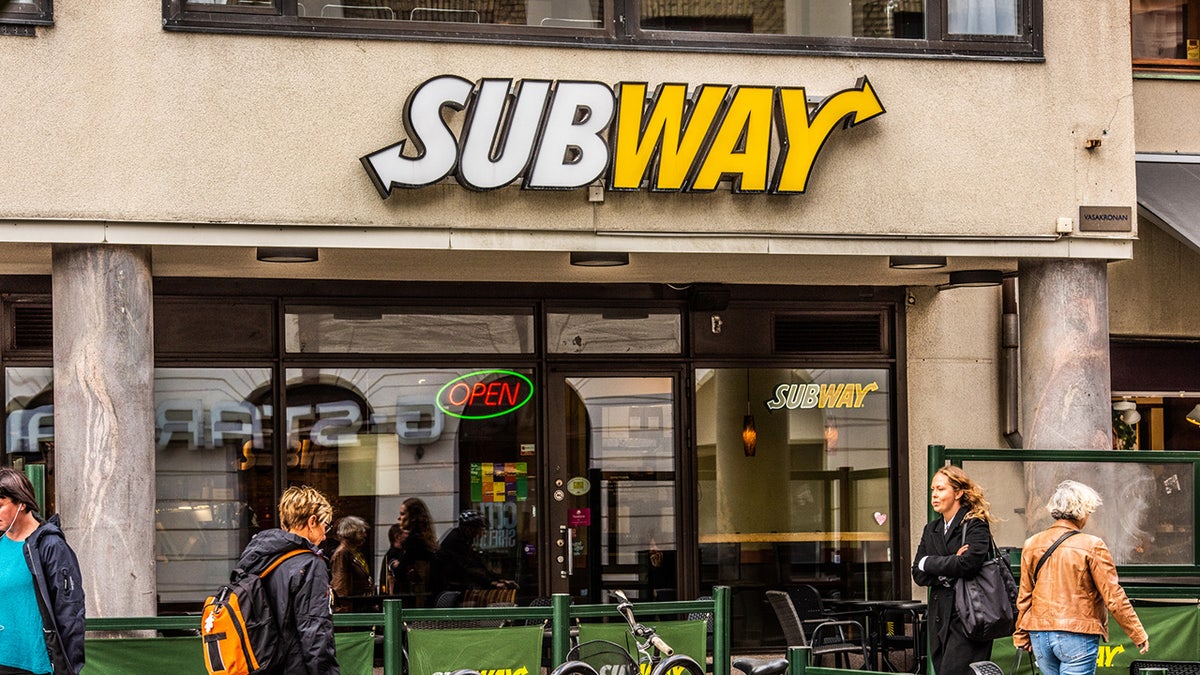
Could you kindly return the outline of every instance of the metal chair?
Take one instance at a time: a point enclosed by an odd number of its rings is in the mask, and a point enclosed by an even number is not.
[[[1136,659],[1131,662],[1129,669],[1130,675],[1142,675],[1143,669],[1165,669],[1167,675],[1200,675],[1200,661],[1174,661],[1146,660]]]
[[[1004,675],[1003,669],[996,663],[989,661],[971,662],[969,666],[976,675]]]
[[[778,619],[789,647],[797,646],[810,647],[816,661],[823,655],[832,654],[838,667],[851,668],[850,654],[861,654],[863,669],[869,666],[868,650],[863,627],[859,622],[850,620],[827,620],[816,626],[810,639],[804,632],[800,618],[789,594],[783,591],[769,590],[766,595]]]

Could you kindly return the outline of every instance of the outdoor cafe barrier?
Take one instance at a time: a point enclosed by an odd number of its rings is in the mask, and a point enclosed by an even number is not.
[[[1051,524],[1044,506],[1060,480],[1070,478],[1086,484],[1099,491],[1104,503],[1084,530],[1101,536],[1113,552],[1120,580],[1150,637],[1151,653],[1144,658],[1110,615],[1108,642],[1101,644],[1097,662],[1097,675],[1126,675],[1133,660],[1150,657],[1172,661],[1200,661],[1200,537],[1196,537],[1200,516],[1200,451],[963,449],[932,445],[928,449],[929,478],[947,463],[959,466],[983,486],[993,514],[1002,519],[991,527],[998,546],[1008,549],[1011,568],[1016,578],[1020,576],[1020,548],[1025,538]],[[992,660],[1010,673],[1016,656],[1010,637],[993,642]],[[1118,515],[1135,517],[1142,513],[1132,535],[1129,527],[1104,529],[1103,520]],[[1027,657],[1020,667],[1020,675],[1032,673]]]
[[[384,599],[382,613],[334,614],[336,649],[341,672],[345,675],[372,675],[376,636],[381,634],[384,675],[404,674],[404,633],[419,634],[418,642],[434,638],[433,650],[452,651],[465,631],[453,629],[420,630],[414,626],[465,625],[491,625],[497,628],[469,628],[471,650],[486,653],[488,637],[496,644],[510,644],[533,638],[538,646],[537,664],[527,671],[534,674],[540,671],[542,640],[547,640],[553,666],[564,662],[571,647],[572,630],[587,626],[583,633],[604,629],[589,626],[601,619],[613,620],[613,626],[624,626],[613,604],[573,605],[568,594],[552,595],[550,606],[516,607],[403,608],[401,600]],[[119,637],[88,637],[86,646],[87,662],[82,675],[114,675],[135,672],[168,672],[174,675],[205,675],[199,634],[189,635],[199,627],[200,615],[87,619],[88,632],[117,633]],[[706,621],[692,621],[690,630],[676,619],[681,616],[712,616],[712,675],[730,675],[730,588],[714,586],[712,599],[634,603],[635,612],[647,625],[664,626],[663,637],[671,642],[671,630],[682,630],[681,651],[702,656],[705,648],[696,653],[695,636]],[[143,631],[183,634],[178,637],[125,637]],[[413,675],[423,675],[414,667]]]

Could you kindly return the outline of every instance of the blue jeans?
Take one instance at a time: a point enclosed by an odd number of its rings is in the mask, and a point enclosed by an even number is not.
[[[1099,646],[1101,636],[1097,634],[1084,634],[1061,631],[1030,631],[1029,634],[1037,666],[1044,675],[1094,675],[1096,671]]]

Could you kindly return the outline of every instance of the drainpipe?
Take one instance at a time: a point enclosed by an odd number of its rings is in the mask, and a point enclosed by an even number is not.
[[[1018,310],[1018,278],[1006,276],[1003,280],[1002,291],[1001,398],[1003,408],[1002,419],[1003,435],[1010,447],[1016,449],[1023,448],[1023,441],[1019,428],[1019,333]]]

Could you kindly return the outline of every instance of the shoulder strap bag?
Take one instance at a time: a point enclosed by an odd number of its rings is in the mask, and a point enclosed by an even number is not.
[[[1048,558],[1060,544],[1070,537],[1081,533],[1077,530],[1070,530],[1061,536],[1050,546],[1039,560],[1031,576],[1031,587],[1036,585],[1040,570]]]
[[[967,638],[978,641],[988,641],[1011,635],[1015,628],[1017,586],[1011,571],[1007,557],[1001,554],[991,539],[988,557],[976,577],[959,579],[955,587],[955,607]],[[967,521],[963,522],[963,541],[964,545]]]

